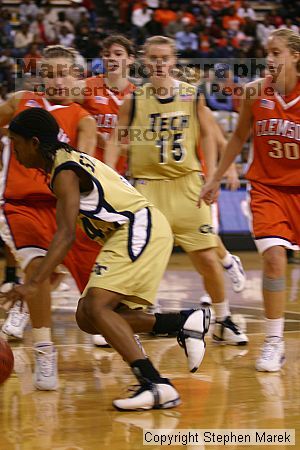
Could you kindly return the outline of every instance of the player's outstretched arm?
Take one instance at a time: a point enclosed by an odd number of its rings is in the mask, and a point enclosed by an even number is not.
[[[239,188],[240,184],[239,178],[235,162],[234,161],[224,175],[226,179],[226,189],[229,189],[233,191]],[[221,127],[214,117],[215,129],[214,128],[217,144],[218,158],[221,159],[226,149],[227,144],[227,140],[225,136]],[[213,116],[212,112],[209,113]]]
[[[115,170],[119,156],[120,152],[120,145],[122,142],[122,140],[127,140],[129,135],[129,131],[128,129],[130,125],[132,111],[133,105],[133,99],[132,94],[125,97],[123,105],[120,107],[119,112],[118,125],[113,131],[109,139],[106,144],[104,154],[104,162]]]
[[[222,178],[230,166],[234,161],[236,157],[242,150],[243,146],[250,134],[252,121],[252,117],[251,100],[243,100],[239,117],[239,120],[236,128],[226,147],[225,151],[211,180],[208,180],[203,187],[200,195],[199,206],[203,199],[208,205],[216,200],[217,194]]]

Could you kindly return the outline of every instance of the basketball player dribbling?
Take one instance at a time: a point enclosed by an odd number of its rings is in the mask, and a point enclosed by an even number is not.
[[[45,257],[37,269],[31,273],[24,285],[15,287],[1,303],[19,300],[26,300],[37,293],[41,285],[50,275],[58,264],[62,262],[75,239],[76,221],[89,237],[102,245],[86,287],[79,302],[76,314],[77,323],[82,330],[92,334],[101,333],[130,366],[140,385],[136,392],[128,398],[114,400],[113,405],[120,410],[166,409],[180,404],[179,394],[170,381],[160,375],[135,340],[132,332],[178,332],[178,339],[185,350],[190,371],[195,372],[201,363],[205,349],[204,336],[208,330],[210,317],[209,308],[154,315],[133,308],[137,304],[146,307],[154,303],[158,286],[169,259],[173,244],[172,233],[168,222],[161,212],[150,204],[131,184],[109,167],[95,159],[58,140],[58,125],[51,113],[39,108],[35,108],[22,112],[11,121],[9,128],[9,136],[13,142],[16,158],[26,169],[37,168],[50,175],[50,186],[57,199],[57,229]]]

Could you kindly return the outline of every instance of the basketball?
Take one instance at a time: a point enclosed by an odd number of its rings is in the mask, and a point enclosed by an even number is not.
[[[10,347],[6,341],[4,339],[0,338],[0,385],[6,381],[7,379],[11,374],[14,366],[14,358],[13,353]]]

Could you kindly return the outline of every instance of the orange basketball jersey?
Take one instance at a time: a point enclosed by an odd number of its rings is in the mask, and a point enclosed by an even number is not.
[[[10,150],[10,156],[7,168],[5,189],[4,190],[4,200],[8,201],[12,201],[41,199],[45,200],[54,198],[48,187],[47,181],[44,174],[40,171],[35,169],[28,169],[22,166],[16,159],[14,153]],[[47,110],[54,116],[58,123],[60,128],[58,139],[75,147],[77,144],[77,127],[80,120],[88,114],[81,106],[75,103],[68,105],[53,105],[41,94],[27,91],[19,103],[15,115],[28,108],[39,107]]]
[[[117,126],[119,109],[123,102],[125,96],[135,90],[135,86],[131,83],[121,92],[116,92],[109,89],[105,84],[104,76],[95,76],[86,79],[85,96],[83,107],[92,115],[93,115],[97,123],[97,130],[108,137],[112,133],[113,129]],[[95,157],[103,162],[103,149],[97,147]],[[122,157],[118,164],[117,171],[123,172],[125,161]]]
[[[288,96],[282,96],[275,91],[272,95],[267,95],[256,100],[252,105],[253,117],[253,149],[252,160],[247,175],[247,179],[269,185],[282,186],[300,186],[300,80],[295,89]]]

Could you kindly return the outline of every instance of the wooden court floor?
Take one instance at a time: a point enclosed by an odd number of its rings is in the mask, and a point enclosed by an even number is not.
[[[143,429],[262,429],[296,429],[296,450],[300,448],[300,265],[293,264],[288,266],[288,292],[286,310],[286,333],[287,363],[281,373],[257,373],[254,368],[255,359],[263,340],[262,327],[262,303],[260,289],[260,262],[257,253],[240,253],[247,272],[247,287],[241,294],[234,294],[226,278],[228,292],[233,314],[242,314],[246,319],[250,342],[247,347],[230,347],[214,345],[207,337],[207,351],[203,362],[197,374],[188,373],[184,354],[174,338],[152,338],[146,335],[141,337],[145,350],[162,373],[173,381],[181,395],[182,405],[174,409],[159,411],[122,413],[114,410],[111,405],[112,399],[126,393],[127,386],[136,382],[122,359],[111,349],[94,348],[89,336],[78,329],[74,320],[76,297],[75,291],[55,296],[53,304],[54,340],[59,350],[60,388],[55,392],[39,392],[34,390],[32,384],[32,361],[30,328],[26,332],[25,340],[21,343],[12,343],[15,359],[15,371],[9,380],[0,387],[0,450],[99,450],[103,449],[124,450],[137,450],[143,448]],[[174,254],[160,288],[158,298],[162,309],[171,310],[195,306],[203,292],[201,281],[184,255]],[[232,449],[249,449],[288,448],[288,446],[267,446],[251,447],[241,445],[226,447]],[[220,449],[219,445],[205,446],[185,446],[191,450]],[[154,445],[144,449],[161,448]],[[184,446],[173,446],[175,450]]]

